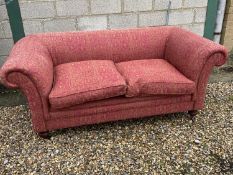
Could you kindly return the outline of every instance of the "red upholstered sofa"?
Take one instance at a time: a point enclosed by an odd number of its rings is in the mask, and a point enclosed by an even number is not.
[[[182,112],[189,111],[190,115],[194,115],[196,110],[202,109],[204,105],[205,93],[207,82],[213,66],[220,66],[225,63],[227,55],[225,48],[220,45],[189,32],[179,28],[173,27],[157,27],[155,28],[144,28],[136,29],[83,32],[48,33],[27,36],[16,43],[11,52],[9,57],[1,69],[0,73],[1,81],[3,84],[11,88],[20,88],[27,97],[30,109],[34,131],[45,137],[49,131],[55,130],[59,128],[64,128],[97,123],[169,113]]]

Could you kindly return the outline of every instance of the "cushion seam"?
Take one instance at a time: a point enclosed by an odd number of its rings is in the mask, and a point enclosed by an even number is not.
[[[194,82],[192,83],[179,83],[165,82],[148,82],[149,85],[150,84],[152,83],[157,84],[185,84],[187,85],[192,84],[196,84]],[[147,84],[147,83],[143,83],[146,84]]]
[[[85,91],[78,93],[74,93],[67,95],[66,95],[62,97],[50,97],[53,98],[64,98],[68,97],[72,95],[81,94],[89,92],[98,91],[105,89],[108,89],[112,87],[114,88],[115,87],[122,87],[120,86],[124,87],[128,87],[125,85],[119,85],[117,86],[111,86],[103,88],[101,88],[93,90]]]
[[[158,106],[165,106],[173,104],[177,104],[177,102],[173,103],[169,103],[160,105],[155,105]],[[190,101],[183,101],[178,103],[187,103],[188,102],[189,103],[194,102],[192,100]],[[154,105],[148,105],[146,106],[142,106],[143,108],[154,107]],[[128,110],[137,108],[139,107],[130,107],[123,110]],[[113,112],[121,111],[123,109],[117,109],[115,110],[110,110]],[[107,113],[105,110],[104,112],[100,112],[96,113],[95,114],[98,114]],[[79,117],[84,117],[89,116],[94,114],[92,114],[86,114],[88,115],[81,116]],[[72,118],[73,117],[67,116],[68,118]],[[53,119],[55,118],[53,117],[52,117]],[[50,112],[53,113],[55,112]],[[62,117],[57,117],[60,118]]]
[[[104,105],[104,107],[109,107],[117,105],[130,104],[136,103],[139,102],[145,102],[146,100],[146,102],[161,100],[162,99],[163,101],[163,97],[160,98],[151,100],[152,99],[148,100],[140,99],[139,101],[139,99],[135,101],[131,102],[125,102],[119,103],[112,105],[112,104],[110,105],[106,104],[108,105]],[[90,108],[97,108],[102,106],[96,106],[98,107],[94,106],[93,106],[91,107],[87,107]],[[190,96],[193,94],[183,94],[185,95],[181,95],[184,96]],[[66,111],[72,111],[75,109],[69,109]],[[86,108],[81,108],[77,110],[82,110]],[[55,111],[49,111],[53,113],[53,112],[57,112]],[[59,109],[63,109],[65,108],[61,108]],[[124,97],[127,98],[129,97]],[[133,96],[132,98],[134,98]],[[64,109],[63,111],[65,111]]]

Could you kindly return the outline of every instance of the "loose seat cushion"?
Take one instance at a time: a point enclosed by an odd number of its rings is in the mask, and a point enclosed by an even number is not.
[[[192,94],[195,89],[195,83],[187,78],[181,73],[173,66],[164,59],[149,59],[145,60],[137,60],[117,63],[116,66],[121,75],[126,79],[128,86],[126,94],[127,97],[132,97],[142,95],[147,95],[170,94]]]
[[[69,107],[73,105],[84,103],[90,101],[98,100],[123,95],[126,93],[126,87],[127,89],[126,83],[123,77],[119,73],[116,68],[113,62],[109,60],[91,60],[89,61],[85,61],[68,63],[59,65],[55,67],[54,75],[55,75],[54,85],[50,94],[49,99],[50,103],[53,108],[60,108]]]

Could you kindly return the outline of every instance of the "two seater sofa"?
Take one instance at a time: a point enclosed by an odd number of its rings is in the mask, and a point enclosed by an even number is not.
[[[180,28],[172,27],[152,27],[147,28],[82,32],[45,33],[27,36],[16,43],[11,52],[9,57],[0,71],[1,82],[9,88],[20,88],[28,99],[34,131],[43,137],[47,137],[48,132],[57,129],[104,122],[149,116],[168,113],[183,112],[188,111],[192,115],[204,106],[205,92],[209,76],[213,67],[222,65],[226,62],[227,53],[224,47]]]

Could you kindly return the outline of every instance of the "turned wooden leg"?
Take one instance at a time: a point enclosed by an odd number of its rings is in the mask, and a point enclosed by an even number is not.
[[[37,134],[39,135],[38,136],[44,139],[50,139],[51,138],[51,134],[50,136],[49,132],[41,132]]]
[[[195,122],[196,116],[198,112],[197,110],[191,110],[193,111],[188,111],[188,115],[189,114],[192,121],[193,122]]]

